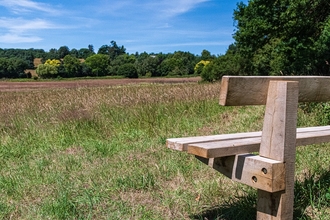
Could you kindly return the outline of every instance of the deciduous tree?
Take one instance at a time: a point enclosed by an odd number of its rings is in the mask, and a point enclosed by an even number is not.
[[[16,78],[24,75],[24,71],[27,67],[28,69],[28,63],[24,60],[19,58],[15,58],[14,57],[10,58],[0,58],[0,78]]]
[[[111,41],[111,44],[109,45],[104,45],[99,48],[98,53],[98,54],[102,54],[109,55],[110,59],[113,60],[118,56],[124,54],[125,54],[126,50],[127,49],[123,46],[119,47],[115,41]]]
[[[272,0],[268,1],[258,0],[250,0],[248,4],[239,3],[234,13],[234,18],[236,22],[237,31],[234,35],[235,42],[238,53],[242,58],[244,69],[240,69],[240,74],[271,75],[289,75],[293,74],[297,75],[308,74],[329,74],[329,69],[326,61],[330,59],[329,53],[327,49],[330,44],[329,37],[329,25],[330,5],[328,0],[315,0],[311,1],[303,0]]]
[[[65,69],[65,75],[61,77],[75,77],[80,75],[81,69],[81,65],[80,60],[75,57],[70,55],[66,55],[63,60],[63,65]]]
[[[38,65],[38,66],[36,70],[36,74],[37,73],[39,77],[44,78],[52,78],[56,77],[58,73],[58,69],[55,65],[47,64],[42,64]]]
[[[59,58],[62,59],[67,55],[70,54],[70,51],[68,47],[66,46],[61,46],[58,50]]]
[[[118,68],[118,75],[120,75],[124,76],[128,78],[138,78],[138,75],[137,70],[133,64],[131,63],[127,63],[122,65]]]
[[[109,71],[110,63],[110,58],[108,55],[102,54],[96,54],[87,58],[85,62],[87,66],[91,69],[92,74],[96,76],[104,76],[108,75]]]

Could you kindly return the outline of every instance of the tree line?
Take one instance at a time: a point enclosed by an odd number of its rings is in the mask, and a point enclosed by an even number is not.
[[[183,76],[195,74],[200,75],[204,68],[208,63],[216,57],[206,50],[202,50],[201,55],[195,55],[189,52],[178,51],[166,54],[160,53],[156,54],[143,52],[144,53],[127,54],[125,46],[118,46],[115,41],[111,41],[109,45],[104,45],[99,48],[97,52],[94,52],[94,46],[89,44],[87,48],[75,49],[70,49],[66,46],[62,46],[58,49],[51,49],[47,52],[41,49],[0,49],[0,78],[8,78],[31,77],[31,74],[25,72],[26,69],[35,69],[39,77],[44,78],[68,77],[105,76],[120,76],[132,78],[136,78],[140,76],[147,77],[176,76]],[[36,68],[33,63],[35,58],[41,58],[41,62]]]

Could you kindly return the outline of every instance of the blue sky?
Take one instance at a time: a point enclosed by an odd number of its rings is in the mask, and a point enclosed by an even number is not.
[[[188,51],[195,54],[199,54],[205,49],[216,55],[224,54],[229,44],[233,42],[232,35],[234,31],[233,11],[238,1],[224,0],[95,0],[91,1],[83,0],[59,0],[55,1],[45,0],[0,0],[0,48],[31,48],[48,50],[52,48],[58,48],[62,46],[67,46],[71,49],[87,48],[90,43],[94,46],[95,52],[103,45],[109,45],[112,40],[116,41],[119,46],[124,45],[128,53],[142,52],[167,53],[178,51]],[[243,0],[246,4],[247,0]]]

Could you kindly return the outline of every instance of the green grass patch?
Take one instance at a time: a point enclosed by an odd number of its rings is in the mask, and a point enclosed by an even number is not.
[[[84,88],[5,93],[0,93],[0,182],[0,218],[8,219],[168,219],[252,219],[256,213],[256,191],[246,186],[233,182],[195,159],[192,155],[167,149],[165,143],[167,138],[187,136],[206,135],[262,130],[264,107],[222,107],[218,105],[219,84],[190,84],[137,85],[106,88]],[[329,144],[301,147],[297,149],[295,215],[297,219],[324,218],[329,214],[330,191],[329,174]],[[299,126],[316,126],[318,122],[317,114],[300,110],[298,122]]]

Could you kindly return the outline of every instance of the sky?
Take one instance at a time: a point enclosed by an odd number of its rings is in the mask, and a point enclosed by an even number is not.
[[[142,52],[153,53],[172,53],[176,51],[185,51],[198,55],[205,49],[216,55],[224,54],[230,44],[234,42],[232,36],[235,30],[233,16],[233,12],[239,1],[225,0],[95,0],[91,1],[83,0],[0,0],[0,48],[15,48],[26,49],[31,48],[48,50],[53,48],[57,49],[66,45],[70,50],[74,48],[79,50],[93,44],[95,52],[103,45],[109,45],[112,40],[116,41],[117,45],[125,47],[128,53]],[[248,0],[241,0],[246,4]]]

